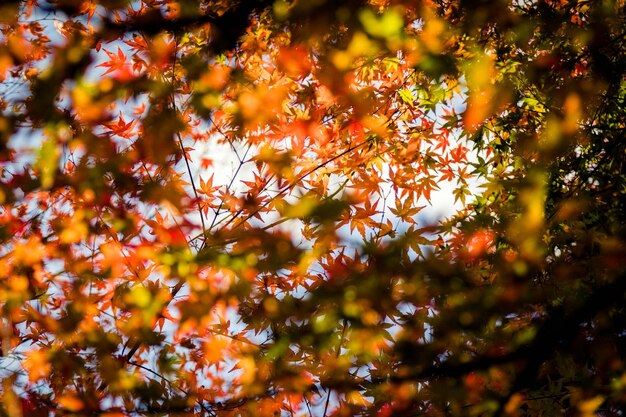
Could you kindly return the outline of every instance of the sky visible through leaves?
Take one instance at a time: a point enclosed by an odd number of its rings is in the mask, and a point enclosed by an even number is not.
[[[472,416],[622,416],[626,399],[625,225],[626,7],[623,1],[557,0],[518,1],[434,0],[309,0],[137,0],[19,0],[0,4],[0,417],[47,416]]]

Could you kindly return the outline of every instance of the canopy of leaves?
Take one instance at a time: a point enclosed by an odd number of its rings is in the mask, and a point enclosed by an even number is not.
[[[0,3],[0,416],[66,415],[331,416],[622,416],[626,405],[626,168],[626,4],[617,0],[347,0],[87,0],[19,0]],[[442,218],[436,210],[447,203],[449,216]]]

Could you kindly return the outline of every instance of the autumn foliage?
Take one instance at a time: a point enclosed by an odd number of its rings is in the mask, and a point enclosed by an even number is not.
[[[626,7],[622,1],[331,0],[88,0],[19,0],[0,4],[0,416],[377,416],[622,416],[626,403],[626,170]]]

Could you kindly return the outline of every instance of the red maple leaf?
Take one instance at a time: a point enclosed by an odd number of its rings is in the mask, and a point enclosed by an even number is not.
[[[114,72],[115,78],[128,78],[132,76],[129,66],[126,61],[127,57],[119,47],[117,53],[115,53],[105,50],[104,51],[109,58],[109,60],[98,65],[95,67],[103,67],[108,69],[101,75],[104,76]]]

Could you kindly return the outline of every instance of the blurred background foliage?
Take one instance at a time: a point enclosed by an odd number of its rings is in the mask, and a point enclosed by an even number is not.
[[[94,415],[347,416],[623,416],[626,399],[625,228],[626,30],[624,1],[505,1],[149,0],[26,0],[1,3],[0,10],[0,277],[2,416]]]

